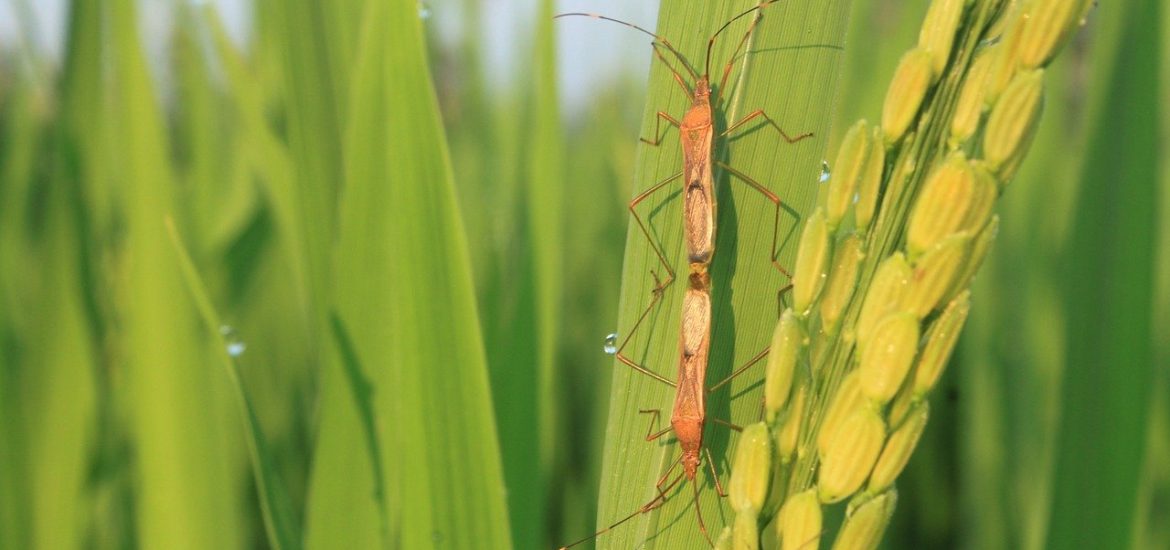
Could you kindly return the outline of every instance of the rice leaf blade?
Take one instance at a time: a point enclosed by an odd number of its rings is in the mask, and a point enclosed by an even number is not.
[[[1160,1],[1133,2],[1128,9],[1102,13],[1103,34],[1122,37],[1098,52],[1096,68],[1103,77],[1094,80],[1100,91],[1093,109],[1088,156],[1082,167],[1075,227],[1064,252],[1067,268],[1079,276],[1067,278],[1063,286],[1065,302],[1076,306],[1069,309],[1065,355],[1067,363],[1061,393],[1062,405],[1048,547],[1132,547],[1136,504],[1151,396],[1148,390],[1154,378],[1153,343],[1151,320],[1159,165],[1159,119],[1149,113],[1150,106],[1162,105],[1154,82],[1162,64],[1159,43]],[[1114,180],[1120,185],[1101,185]]]
[[[466,241],[457,214],[451,169],[423,47],[422,29],[415,2],[400,0],[388,4],[368,2],[352,84],[346,132],[345,191],[342,198],[333,287],[334,310],[365,378],[371,380],[381,471],[385,473],[384,488],[372,487],[354,497],[385,490],[386,541],[390,547],[510,547],[510,540],[500,460],[481,338],[478,327]],[[326,383],[341,376],[342,358],[335,355],[329,361]],[[359,427],[349,426],[350,452],[365,445]],[[327,409],[354,406],[337,398],[322,405]],[[329,475],[328,464],[319,464],[315,476]],[[320,526],[335,531],[347,525]]]
[[[735,60],[716,128],[726,128],[759,107],[791,136],[813,131],[815,137],[789,145],[762,118],[733,133],[729,146],[717,142],[714,155],[773,191],[784,203],[778,228],[774,223],[774,205],[724,170],[715,169],[716,193],[719,197],[717,250],[712,268],[713,322],[708,384],[721,379],[766,347],[778,316],[776,293],[789,282],[768,261],[775,227],[780,265],[792,266],[798,232],[818,193],[817,182],[825,153],[850,5],[848,1],[821,3],[784,1],[768,6],[744,54]],[[671,437],[645,443],[648,419],[638,409],[661,409],[665,420],[673,397],[670,388],[615,362],[598,519],[599,528],[638,509],[656,496],[655,483],[680,454]],[[599,547],[634,547],[645,544],[665,548],[702,548],[708,546],[697,526],[691,488],[675,489],[664,507],[638,517],[598,540]],[[756,4],[748,1],[719,4],[682,0],[662,4],[657,29],[701,71],[708,38],[726,21]],[[673,379],[678,359],[679,304],[685,281],[673,283],[625,352],[662,376]],[[649,244],[632,220],[628,227],[618,329],[626,332],[645,308],[655,284],[651,271],[663,273]],[[654,196],[639,207],[678,275],[686,273],[681,234],[681,200],[677,186]],[[755,374],[747,374],[707,398],[707,416],[741,424],[757,417],[763,367]],[[653,61],[641,137],[653,139],[657,110],[679,117],[690,102],[661,62]],[[635,194],[682,168],[676,130],[668,127],[661,147],[641,146],[634,177]],[[717,87],[724,67],[747,28],[749,17],[731,25],[716,43],[711,56],[712,84]],[[703,444],[710,447],[723,480],[735,439],[725,428],[709,422]],[[721,511],[707,472],[702,473],[702,515],[713,537],[731,515]]]

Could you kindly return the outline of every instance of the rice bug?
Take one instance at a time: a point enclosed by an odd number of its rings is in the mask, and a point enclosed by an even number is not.
[[[564,13],[555,17],[582,16],[609,21],[624,25],[655,38],[652,44],[655,55],[670,70],[675,81],[693,101],[680,121],[664,111],[656,112],[655,139],[639,138],[643,142],[656,147],[661,144],[663,133],[661,126],[662,120],[679,129],[684,162],[683,170],[660,181],[631,200],[628,208],[651,245],[667,276],[661,287],[667,286],[676,278],[673,270],[636,208],[639,204],[685,174],[684,218],[688,257],[693,270],[698,263],[706,269],[714,255],[717,205],[711,167],[715,164],[764,196],[775,205],[775,227],[779,224],[782,201],[765,186],[723,162],[712,159],[712,145],[715,138],[709,72],[712,48],[717,37],[734,22],[780,0],[767,0],[725,22],[708,41],[703,75],[698,75],[679,51],[666,39],[634,24],[600,15],[588,13]],[[761,117],[790,144],[812,136],[812,132],[791,137],[761,109],[756,109],[722,131],[718,137],[724,137],[754,120]],[[747,42],[758,21],[758,17],[753,20],[724,69],[714,103],[718,104],[735,60]],[[693,88],[688,87],[684,79],[663,54],[660,48],[664,48],[676,58],[695,84]],[[773,266],[786,276],[791,276],[776,260],[777,232],[773,231],[771,258]]]
[[[775,217],[770,255],[771,264],[787,277],[791,275],[777,262],[776,235],[782,204],[778,196],[740,171],[712,158],[712,146],[715,134],[709,73],[712,47],[717,37],[734,22],[752,13],[757,13],[725,68],[716,93],[716,106],[733,64],[757,25],[762,8],[779,0],[768,0],[727,20],[708,40],[703,75],[699,76],[668,40],[636,25],[600,15],[584,13],[565,13],[555,17],[582,16],[619,23],[653,37],[652,47],[657,58],[669,68],[675,80],[693,101],[681,121],[662,111],[656,113],[655,140],[640,139],[649,145],[658,146],[662,140],[661,124],[663,120],[679,129],[684,162],[683,170],[657,183],[631,200],[628,208],[666,273],[665,282],[657,279],[650,302],[616,352],[618,360],[636,370],[676,389],[670,428],[656,431],[660,410],[641,410],[653,415],[645,440],[652,441],[670,432],[674,433],[683,452],[656,482],[657,495],[633,513],[585,538],[563,547],[568,548],[595,538],[640,515],[663,505],[669,492],[685,478],[691,481],[694,488],[696,517],[704,537],[713,544],[699,508],[699,486],[696,478],[704,453],[719,495],[725,496],[708,449],[703,447],[703,431],[706,419],[706,394],[723,386],[768,355],[767,347],[723,380],[708,388],[704,387],[710,346],[711,324],[710,278],[708,272],[714,254],[717,210],[712,165],[718,166],[766,197],[775,205]],[[675,273],[638,212],[636,206],[684,174],[684,229],[690,273],[683,302],[679,346],[678,382],[673,382],[630,359],[623,352],[635,332],[662,297],[666,288],[675,280]],[[760,116],[774,127],[789,144],[813,135],[808,133],[793,137],[784,132],[762,109],[757,109],[726,128],[718,137],[724,137]],[[672,54],[695,83],[691,89],[663,53],[662,48]],[[671,477],[680,463],[684,471]],[[734,429],[739,427],[723,422]]]
[[[562,550],[581,544],[615,528],[638,515],[654,510],[666,502],[668,493],[685,478],[692,482],[697,520],[704,537],[713,545],[699,507],[699,486],[695,478],[701,465],[701,454],[706,454],[708,465],[719,495],[726,496],[715,470],[710,451],[701,444],[706,417],[705,406],[707,390],[703,387],[710,346],[711,316],[710,280],[707,271],[692,271],[688,278],[688,286],[683,301],[679,345],[678,382],[671,382],[635,364],[635,369],[643,370],[674,387],[676,391],[670,427],[656,431],[660,410],[639,410],[652,415],[645,439],[651,442],[673,431],[683,451],[656,483],[657,496],[634,512],[592,535],[562,547]],[[681,463],[683,471],[677,475],[671,475]],[[749,364],[733,373],[727,380],[744,370]],[[647,309],[638,320],[639,325],[646,317]],[[761,354],[751,361],[758,362],[765,354]],[[738,431],[738,426],[725,423]]]

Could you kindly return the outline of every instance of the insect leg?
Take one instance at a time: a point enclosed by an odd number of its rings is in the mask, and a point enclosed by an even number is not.
[[[632,339],[633,335],[648,316],[663,294],[662,290],[665,286],[658,280],[657,275],[652,272],[656,281],[656,286],[652,293],[652,299],[628,333],[622,342],[616,353],[616,358],[624,364],[654,379],[664,383],[672,387],[677,387],[676,382],[670,380],[650,370],[631,359],[624,354],[624,349]]]
[[[652,415],[650,424],[645,439],[648,441],[653,441],[670,432],[672,428],[668,427],[659,431],[655,432],[659,424],[660,416],[661,412],[660,409],[643,409],[638,411],[641,414],[650,414]]]
[[[658,48],[663,47],[671,48],[668,46],[660,46],[658,42],[652,42],[653,51],[658,58],[671,72],[675,81],[683,88],[684,92],[688,97],[692,95],[691,91],[680,74],[661,52]],[[680,60],[684,62],[684,66],[691,75],[692,79],[698,79],[689,66],[685,66],[685,60],[679,56]]]
[[[717,493],[721,497],[727,497],[728,494],[723,487],[716,472],[713,459],[709,448],[704,449],[707,458],[707,462]]]
[[[745,174],[721,161],[716,161],[717,165],[730,173],[750,187],[763,195],[774,204],[774,224],[772,234],[772,241],[769,258],[773,266],[777,270],[791,281],[792,275],[788,270],[781,266],[777,259],[779,252],[777,248],[778,242],[778,233],[782,203],[781,199],[774,193],[761,184]],[[793,287],[790,282],[780,289],[777,294],[778,310],[782,310],[782,295]]]
[[[652,291],[652,299],[624,339],[616,354],[618,360],[636,370],[672,387],[678,387],[675,382],[649,370],[631,359],[624,354],[624,350],[631,340],[634,334],[661,298],[666,287],[674,281],[675,275],[663,253],[636,209],[637,205],[654,193],[681,176],[681,171],[657,183],[631,200],[628,209],[654,251],[660,263],[667,273],[666,281],[659,281],[657,274],[652,271],[656,281],[655,287]]]
[[[699,483],[697,479],[692,479],[692,485],[694,489],[694,505],[696,516],[700,529],[710,546],[714,548],[715,545],[705,525],[702,515],[699,497]]]
[[[728,128],[721,133],[719,137],[724,137],[733,131],[741,127],[750,121],[758,117],[763,117],[771,126],[775,128],[788,143],[792,144],[814,135],[812,132],[807,132],[794,137],[790,136],[770,117],[761,109],[756,109],[737,122],[728,126]]]
[[[684,477],[681,473],[668,485],[664,489],[662,486],[666,479],[681,460],[681,456],[671,467],[658,482],[655,487],[658,493],[655,497],[632,513],[601,530],[596,532],[589,536],[559,548],[565,550],[595,538],[614,529],[633,518],[662,506],[666,500],[666,494]]]
[[[676,127],[680,127],[680,122],[668,114],[662,111],[658,111],[657,113],[654,136],[656,136],[654,141],[644,138],[639,138],[642,142],[652,146],[658,146],[661,144],[664,133],[660,129],[660,124],[662,120],[666,120],[672,125]]]
[[[667,279],[656,287],[655,291],[659,293],[675,279],[675,274],[669,263],[665,258],[665,255],[651,234],[644,221],[638,213],[636,209],[637,205],[669,183],[682,176],[682,172],[678,172],[657,183],[653,186],[640,194],[630,201],[628,209],[644,235],[650,243],[660,263],[667,273]]]
[[[743,428],[740,426],[735,424],[728,421],[717,418],[711,417],[706,418],[711,421],[725,426],[737,432],[742,432]]]
[[[770,350],[770,345],[747,361],[745,364],[738,368],[725,378],[717,383],[708,388],[707,392],[713,392],[717,390],[728,383],[733,379],[746,371],[766,357]]]

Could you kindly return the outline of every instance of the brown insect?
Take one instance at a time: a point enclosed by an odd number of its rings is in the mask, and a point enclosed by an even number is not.
[[[715,250],[717,204],[711,165],[717,165],[765,196],[775,205],[776,214],[770,258],[773,266],[788,277],[788,273],[776,260],[776,235],[782,203],[778,197],[764,186],[722,162],[712,160],[712,150],[715,134],[709,73],[712,46],[718,36],[734,22],[779,0],[768,0],[730,19],[714,33],[708,41],[704,71],[701,77],[690,67],[685,57],[664,38],[633,24],[600,15],[584,13],[565,13],[555,17],[584,16],[619,23],[651,36],[655,55],[669,68],[675,80],[693,100],[680,122],[664,111],[657,111],[655,140],[640,139],[654,147],[661,143],[660,123],[664,120],[678,128],[684,160],[683,170],[657,183],[631,200],[628,208],[667,274],[665,281],[656,280],[650,302],[616,352],[617,359],[634,369],[674,388],[675,396],[670,427],[655,432],[661,410],[640,410],[653,416],[645,440],[653,441],[673,431],[683,452],[656,483],[657,495],[633,513],[585,538],[563,547],[568,548],[592,539],[613,529],[631,519],[663,505],[669,492],[685,478],[691,481],[694,488],[696,517],[704,537],[713,544],[699,508],[699,487],[696,478],[704,453],[719,495],[727,496],[719,481],[709,449],[703,447],[703,434],[706,418],[706,394],[723,386],[765,357],[769,349],[762,351],[724,379],[709,388],[704,387],[710,346],[711,324],[710,276],[708,272]],[[638,328],[661,299],[665,290],[675,279],[675,273],[636,209],[640,203],[675,180],[684,176],[684,229],[690,273],[682,307],[677,383],[650,370],[626,356],[623,351]],[[718,137],[722,137],[761,116],[791,144],[808,137],[810,133],[791,138],[760,108],[725,129]],[[724,69],[717,93],[724,89],[734,61],[744,47],[759,20],[758,12]],[[660,49],[668,50],[680,63],[695,84],[692,90]],[[711,419],[737,430],[737,426],[718,419]],[[672,475],[681,463],[683,472]]]

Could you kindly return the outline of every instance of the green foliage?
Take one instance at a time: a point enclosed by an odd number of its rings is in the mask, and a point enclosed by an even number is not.
[[[243,387],[235,358],[247,349],[238,346],[247,346],[239,341],[232,327],[223,324],[211,301],[205,285],[198,274],[189,253],[178,235],[172,220],[167,219],[166,229],[176,252],[183,279],[208,332],[219,352],[215,353],[224,362],[229,380],[237,397],[246,434],[246,441],[256,482],[262,515],[271,547],[278,549],[295,549],[301,547],[299,527],[295,523],[283,483],[279,478],[270,447],[258,421],[254,404]]]
[[[650,301],[658,261],[624,208],[628,199],[682,168],[676,129],[666,128],[661,147],[637,144],[653,134],[658,110],[680,117],[689,102],[659,59],[652,62],[646,92],[629,78],[599,85],[581,114],[561,113],[556,78],[555,39],[568,26],[593,26],[595,36],[637,34],[627,27],[581,18],[553,21],[551,0],[515,22],[518,72],[489,80],[501,68],[483,63],[487,2],[428,3],[433,19],[420,19],[415,0],[315,2],[256,0],[246,44],[233,43],[213,8],[180,5],[161,66],[150,64],[134,0],[71,2],[60,62],[33,42],[32,2],[17,1],[21,38],[0,59],[0,548],[430,548],[546,548],[578,539],[631,513],[655,496],[654,484],[680,452],[670,436],[645,443],[649,408],[669,416],[671,389],[603,355],[600,342],[615,329],[623,338]],[[898,487],[899,509],[887,539],[892,547],[1058,548],[1071,546],[1159,548],[1167,545],[1164,504],[1170,489],[1165,323],[1170,322],[1165,134],[1166,9],[1154,0],[1096,9],[1073,44],[1047,72],[1045,115],[1031,153],[1001,202],[1002,234],[975,288],[969,327],[923,439]],[[717,146],[714,156],[773,190],[785,203],[779,227],[779,264],[791,268],[799,229],[821,189],[816,176],[850,122],[877,113],[898,56],[915,39],[925,2],[783,0],[767,7],[745,54],[735,59],[716,123],[721,129],[760,107],[790,134],[816,134],[790,146],[768,125],[751,123]],[[766,347],[777,317],[776,294],[789,280],[769,265],[773,204],[718,168],[718,243],[712,271],[714,316],[709,382],[720,380]],[[597,547],[703,548],[689,483],[671,491],[667,504],[603,536]],[[666,1],[656,28],[701,71],[707,40],[720,25],[755,2]],[[669,379],[676,369],[682,278],[669,287],[624,352]],[[677,274],[684,274],[679,186],[673,183],[637,208]],[[762,364],[709,396],[708,416],[747,426],[760,415]],[[705,436],[723,486],[739,435],[711,422]],[[698,501],[712,537],[732,518],[705,471]],[[748,24],[745,17],[718,37],[710,64],[716,82]],[[224,353],[223,324],[230,324],[248,348],[239,358]],[[442,17],[458,19],[459,35],[437,37]],[[649,45],[629,55],[653,58]]]
[[[457,211],[447,152],[423,51],[421,23],[410,1],[392,5],[367,4],[350,99],[345,152],[345,180],[333,277],[334,333],[342,361],[356,360],[355,365],[331,365],[327,369],[359,370],[373,392],[322,403],[327,408],[355,407],[366,396],[373,416],[373,450],[366,440],[349,440],[348,450],[368,448],[387,520],[380,545],[411,547],[433,545],[507,547],[511,543],[482,341],[476,319],[466,241]],[[347,518],[333,514],[334,521],[315,526],[341,536],[349,528]],[[330,463],[316,465],[316,475],[331,480],[347,473]],[[347,497],[368,498],[369,491],[359,491]],[[389,33],[379,24],[392,21]],[[337,539],[324,533],[328,545]]]
[[[1089,107],[1086,149],[1078,180],[1082,182],[1074,213],[1077,224],[1068,236],[1061,263],[1082,275],[1068,278],[1061,287],[1068,309],[1064,351],[1066,360],[1060,400],[1066,404],[1059,424],[1052,507],[1053,519],[1045,546],[1059,548],[1083,545],[1132,547],[1136,539],[1133,527],[1151,404],[1149,389],[1155,380],[1154,346],[1165,330],[1152,328],[1156,244],[1159,164],[1165,161],[1158,149],[1160,122],[1143,107],[1160,103],[1156,73],[1165,63],[1158,36],[1162,3],[1145,1],[1102,16],[1102,34],[1125,37],[1112,52],[1102,49],[1095,58],[1097,103]],[[1092,440],[1072,435],[1077,433],[1098,433]],[[1121,185],[1100,185],[1113,179]]]
[[[716,169],[716,191],[719,201],[716,253],[712,269],[713,333],[707,382],[720,381],[766,347],[778,314],[775,296],[789,282],[769,261],[772,232],[777,231],[780,265],[791,266],[800,224],[816,196],[842,54],[848,3],[810,4],[783,2],[767,7],[745,55],[735,60],[717,119],[718,129],[738,121],[755,109],[762,109],[792,136],[813,131],[814,137],[789,145],[766,123],[751,123],[717,144],[714,156],[773,190],[784,203],[778,228],[774,226],[774,207],[768,199],[725,171]],[[638,414],[639,409],[661,409],[662,424],[653,430],[665,428],[673,398],[671,388],[615,361],[598,522],[602,527],[635,511],[656,496],[655,483],[681,453],[671,437],[644,442],[650,415]],[[680,183],[651,196],[637,207],[680,278],[665,290],[663,301],[652,310],[624,353],[665,378],[674,378],[678,363],[679,311],[687,267],[683,253]],[[695,519],[693,489],[683,486],[660,508],[602,536],[598,546],[624,548],[649,543],[667,548],[698,548],[706,546]],[[740,1],[716,7],[708,2],[664,2],[656,31],[687,56],[695,70],[701,73],[707,40],[724,23],[754,4]],[[654,252],[635,224],[629,224],[618,329],[620,342],[648,305],[655,282],[652,272],[665,276]],[[743,425],[759,417],[763,363],[707,398],[707,417]],[[652,139],[659,109],[679,119],[690,102],[662,63],[653,62],[641,135]],[[634,178],[637,193],[682,169],[677,130],[668,128],[659,148],[642,144]],[[743,18],[721,35],[712,52],[711,71],[715,86],[751,19]],[[725,522],[709,471],[702,471],[695,481],[703,486],[699,500],[709,533],[717,534]],[[711,448],[717,470],[724,480],[734,437],[726,427],[710,422],[703,442]],[[613,32],[629,32],[615,25]]]

